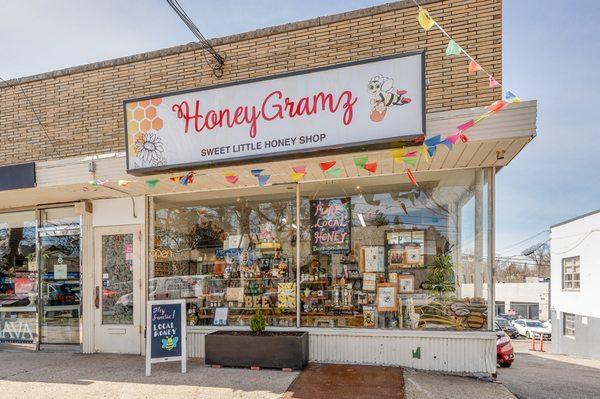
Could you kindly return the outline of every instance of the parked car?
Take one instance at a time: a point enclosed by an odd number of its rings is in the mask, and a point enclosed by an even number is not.
[[[507,368],[511,366],[515,358],[514,353],[514,349],[511,342],[510,337],[504,332],[500,326],[496,323],[497,347],[497,363],[500,367]]]
[[[523,319],[519,319],[512,322],[513,325],[517,330],[519,334],[527,338],[531,338],[533,337],[538,338],[542,337],[549,340],[551,339],[551,332],[538,320]]]
[[[502,318],[498,317],[497,319],[496,317],[496,322],[500,328],[501,329],[511,338],[518,338],[519,336],[518,330],[513,326],[509,320]]]

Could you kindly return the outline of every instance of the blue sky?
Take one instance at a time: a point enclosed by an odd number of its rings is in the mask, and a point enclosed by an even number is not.
[[[555,0],[538,1],[532,0],[504,0],[503,82],[524,99],[538,99],[538,135],[510,165],[497,175],[497,249],[504,255],[513,255],[523,248],[547,237],[542,235],[508,250],[503,249],[544,230],[550,225],[600,207],[600,133],[592,120],[600,106],[599,87],[597,73],[600,69],[600,2],[589,0],[570,2]],[[94,1],[90,0],[33,0],[23,1],[1,0],[0,30],[1,78],[22,76],[187,43],[195,39],[163,0]],[[206,37],[215,37],[385,3],[386,1],[347,0],[315,1],[235,0],[203,1],[179,0]]]

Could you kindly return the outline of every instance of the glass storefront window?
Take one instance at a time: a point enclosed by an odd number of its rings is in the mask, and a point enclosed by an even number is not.
[[[257,311],[261,312],[271,326],[296,326],[296,273],[295,258],[296,224],[295,186],[290,191],[286,188],[266,188],[240,197],[226,198],[205,194],[203,200],[200,196],[171,196],[155,200],[153,250],[150,271],[149,300],[186,298],[187,304],[187,320],[189,325],[226,325],[247,326]]]
[[[238,190],[234,198],[227,192],[170,195],[154,199],[152,254],[149,287],[149,299],[187,299],[189,325],[227,325],[246,326],[257,310],[262,311],[271,326],[295,327],[298,311],[302,327],[480,330],[488,328],[489,303],[488,284],[491,267],[489,258],[490,200],[488,190],[492,170],[482,169],[468,169],[456,171],[419,172],[419,187],[412,186],[403,175],[377,176],[299,184],[300,200],[298,204],[300,219],[296,220],[296,187],[274,186],[256,189]],[[299,262],[296,262],[296,230],[299,226]]]
[[[328,183],[301,184],[301,227],[301,325],[308,327],[343,327],[405,329],[487,329],[488,307],[486,285],[488,271],[487,258],[487,206],[484,190],[484,170],[463,170],[454,172],[428,172],[419,174],[419,187],[413,187],[404,176],[373,177]],[[472,281],[471,286],[463,287],[462,281]]]
[[[0,214],[0,343],[34,343],[37,339],[38,268],[36,257],[36,217],[34,211]]]

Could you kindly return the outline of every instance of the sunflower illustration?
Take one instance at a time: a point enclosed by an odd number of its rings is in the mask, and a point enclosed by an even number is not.
[[[164,164],[166,161],[163,155],[164,149],[161,138],[156,133],[148,132],[140,140],[136,141],[136,148],[138,157],[144,164],[148,164],[152,166],[158,166]]]

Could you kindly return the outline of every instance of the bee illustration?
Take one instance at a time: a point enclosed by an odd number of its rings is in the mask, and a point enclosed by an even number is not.
[[[469,328],[478,329],[482,328],[485,326],[487,314],[487,308],[484,303],[464,302],[459,301],[453,303],[450,307],[452,311],[457,317],[461,318],[464,325]]]
[[[177,342],[178,344],[179,337],[176,337],[170,336],[162,339],[162,348],[168,351],[170,351],[177,347]]]
[[[405,90],[397,89],[393,91],[394,83],[394,79],[380,75],[372,77],[368,84],[368,91],[371,97],[370,103],[373,107],[370,117],[372,121],[377,122],[381,121],[384,117],[387,111],[387,108],[391,106],[401,106],[410,103],[411,99],[403,96],[408,92]]]

